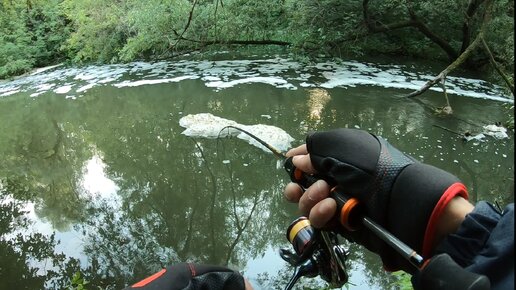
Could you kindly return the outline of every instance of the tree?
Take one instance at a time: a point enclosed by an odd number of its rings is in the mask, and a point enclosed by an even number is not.
[[[42,66],[55,63],[63,59],[63,54],[60,49],[63,42],[68,37],[69,31],[67,27],[67,22],[61,13],[59,5],[60,0],[42,0],[40,1],[6,1],[0,2],[0,79],[12,75],[24,73],[28,71],[35,66]]]
[[[479,31],[473,42],[469,42],[469,37],[464,37],[463,47],[466,42],[469,44],[463,52],[445,69],[436,77],[428,82],[420,89],[406,96],[409,98],[417,96],[423,93],[438,82],[442,82],[442,86],[446,99],[446,107],[449,113],[451,113],[451,107],[446,92],[446,88],[444,83],[447,75],[465,62],[469,60],[473,52],[478,48],[483,48],[495,70],[502,76],[507,86],[511,91],[514,97],[514,86],[512,82],[502,70],[496,61],[485,39],[485,32],[491,20],[492,6],[492,1],[489,0],[485,1],[485,11],[482,24]],[[477,1],[470,1],[470,5],[472,3]],[[463,30],[470,30],[465,28]],[[465,27],[467,26],[465,22]]]
[[[460,0],[435,2],[406,0],[374,1],[370,0],[340,1],[329,0],[325,1],[297,1],[290,10],[298,9],[299,13],[295,14],[291,22],[296,28],[305,32],[305,36],[297,42],[303,44],[310,43],[312,48],[316,46],[332,52],[355,55],[359,54],[386,53],[425,57],[431,56],[444,59],[449,63],[455,61],[460,54],[464,53],[480,30],[483,17],[487,9],[486,0]],[[514,3],[510,1],[494,1],[493,6],[492,18],[486,26],[483,39],[491,46],[496,47],[489,53],[485,50],[474,50],[463,63],[464,66],[478,70],[485,69],[485,64],[495,61],[500,69],[510,72],[514,72],[514,54],[508,52],[514,50]],[[513,83],[508,73],[504,83]],[[298,30],[293,35],[300,35]]]

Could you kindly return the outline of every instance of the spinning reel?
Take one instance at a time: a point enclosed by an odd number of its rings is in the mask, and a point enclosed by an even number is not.
[[[339,243],[336,233],[318,230],[312,227],[309,221],[306,217],[300,217],[291,223],[287,230],[287,238],[294,248],[294,252],[286,248],[280,249],[280,257],[294,267],[295,267],[294,274],[285,289],[291,290],[299,278],[304,276],[312,278],[318,276],[327,282],[331,288],[341,288],[348,280],[348,275],[346,269],[347,250]]]

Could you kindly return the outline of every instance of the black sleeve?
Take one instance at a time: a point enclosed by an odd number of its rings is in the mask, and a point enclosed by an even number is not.
[[[456,232],[447,236],[436,248],[435,254],[446,253],[450,255],[454,261],[469,271],[480,274],[486,275],[490,280],[492,289],[514,289],[514,204],[509,204],[503,212],[498,211],[494,206],[486,202],[479,202],[471,213],[467,215],[464,221]]]

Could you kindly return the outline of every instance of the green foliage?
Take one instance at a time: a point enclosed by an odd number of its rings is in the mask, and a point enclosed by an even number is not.
[[[410,275],[402,271],[398,271],[391,274],[396,278],[395,282],[392,282],[389,288],[393,289],[404,290],[412,290],[413,288]]]
[[[102,0],[86,0],[82,1],[66,0],[62,3],[65,15],[73,22],[73,31],[66,43],[65,47],[68,54],[69,58],[77,62],[89,61],[116,62],[118,53],[127,39],[128,32],[128,28],[126,24],[128,1]]]
[[[351,38],[361,33],[362,13],[360,9],[360,1],[348,1],[327,0],[323,1],[287,1],[287,9],[289,12],[291,21],[288,23],[294,43],[304,49],[314,51],[328,51],[344,38],[349,37]],[[356,42],[351,42],[344,46],[338,47],[347,52],[359,52],[360,49]]]
[[[25,2],[17,1],[5,1],[0,4],[0,78],[23,73],[28,71],[35,66],[42,66],[54,63],[63,58],[60,48],[64,40],[68,37],[69,31],[66,25],[66,20],[60,12],[59,4],[59,0],[42,0],[40,1],[29,1]]]
[[[29,71],[32,67],[54,63],[66,57],[75,62],[98,62],[111,63],[146,58],[159,58],[207,48],[214,44],[221,45],[233,42],[273,40],[289,43],[293,51],[317,55],[321,54],[361,56],[382,53],[448,60],[452,50],[458,55],[463,47],[465,15],[470,0],[436,1],[412,1],[402,0],[368,1],[368,13],[371,23],[377,27],[406,23],[411,19],[409,8],[413,11],[415,17],[449,48],[448,52],[413,25],[380,33],[371,32],[364,17],[364,0],[339,1],[335,0],[275,0],[261,1],[227,0],[223,1],[191,0],[34,0],[29,1],[2,1],[0,7],[0,78]],[[507,71],[510,76],[514,69],[514,2],[507,0],[494,1],[492,17],[486,33],[486,38],[497,60]],[[479,31],[485,10],[485,2],[469,20],[469,38],[473,39]],[[487,64],[485,54],[478,49],[473,60],[478,69]]]
[[[74,274],[71,281],[71,287],[68,289],[75,290],[83,290],[87,289],[85,286],[90,283],[84,279],[81,275],[80,271],[78,271],[74,273]]]
[[[224,3],[224,7],[221,11],[218,23],[220,31],[217,33],[216,37],[224,39],[257,40],[273,39],[277,37],[280,32],[284,29],[284,24],[288,21],[285,17],[286,11],[282,0],[258,1],[233,0]]]
[[[35,49],[31,44],[31,37],[27,29],[22,20],[26,14],[19,7],[7,5],[7,2],[3,4],[0,3],[0,78],[3,78],[7,76],[22,73],[28,70],[34,65],[35,61],[34,59]]]
[[[513,85],[514,85],[514,64],[515,60],[514,55],[514,1],[504,0],[494,1],[493,14],[496,15],[489,24],[485,37],[486,41],[495,55],[497,61],[503,66]]]
[[[130,6],[127,17],[130,35],[120,52],[119,57],[124,61],[128,61],[148,55],[164,55],[174,52],[187,51],[204,47],[207,42],[217,41],[222,42],[234,40],[250,40],[281,39],[285,34],[280,26],[287,21],[283,17],[285,13],[280,1],[243,1],[239,0],[225,1],[223,6],[219,3],[201,1],[193,9],[190,1],[179,0],[159,1],[155,0],[148,2],[135,1]],[[189,22],[190,11],[192,11],[192,17]]]
[[[191,6],[188,1],[164,1],[152,0],[150,1],[133,1],[127,15],[127,23],[129,32],[129,36],[126,43],[122,46],[119,56],[123,61],[130,61],[148,55],[153,55],[158,56],[164,54],[173,49],[175,44],[174,35],[181,32],[186,24]]]

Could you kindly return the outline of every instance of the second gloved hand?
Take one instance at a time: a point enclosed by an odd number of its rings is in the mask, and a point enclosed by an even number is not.
[[[245,280],[241,274],[226,267],[202,264],[188,263],[179,263],[170,266],[124,289],[125,290],[137,289],[146,290],[201,290],[205,289],[216,290],[252,290],[252,288]]]

